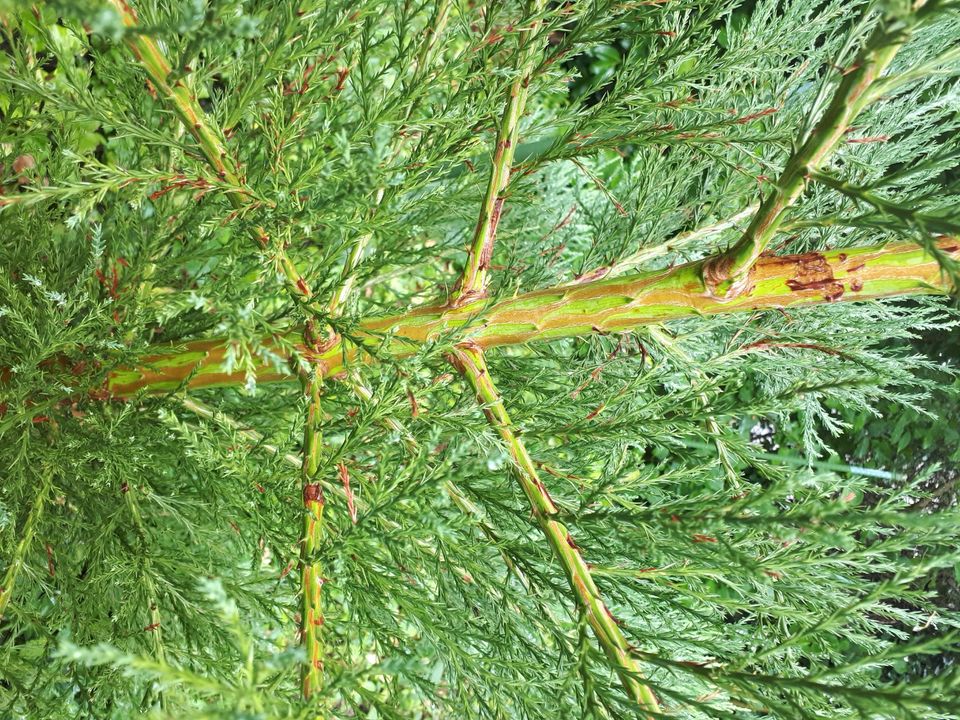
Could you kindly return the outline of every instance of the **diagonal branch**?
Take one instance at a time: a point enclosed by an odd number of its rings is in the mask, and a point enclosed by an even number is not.
[[[450,357],[451,361],[469,382],[490,423],[498,432],[512,458],[516,475],[536,520],[562,567],[573,592],[579,609],[585,616],[604,652],[627,693],[645,712],[659,713],[659,704],[651,689],[642,683],[639,667],[631,654],[631,648],[603,599],[579,548],[564,525],[556,519],[559,512],[538,475],[536,468],[523,443],[516,432],[486,365],[482,348],[471,344],[462,344],[455,347]]]
[[[250,195],[243,190],[244,181],[235,161],[230,155],[222,138],[223,134],[210,120],[183,79],[174,75],[167,57],[155,41],[139,31],[136,13],[126,0],[110,0],[127,30],[125,42],[146,72],[158,96],[173,109],[187,130],[193,137],[207,162],[221,180],[236,188],[227,194],[230,203],[238,211],[251,210],[253,205]],[[287,290],[295,300],[309,307],[314,293],[283,248],[275,248],[277,269],[283,277]],[[250,231],[251,238],[260,249],[267,249],[270,239],[263,227],[253,226]]]
[[[750,269],[765,250],[783,222],[789,209],[801,196],[812,173],[816,172],[834,151],[850,128],[852,122],[866,107],[880,96],[877,83],[920,19],[919,13],[901,8],[898,12],[892,9],[884,16],[850,67],[843,71],[843,77],[830,103],[808,138],[790,157],[774,189],[766,198],[741,238],[728,250],[704,266],[704,278],[707,288],[718,297],[734,296],[746,288],[746,279]]]
[[[450,307],[458,307],[485,296],[489,280],[488,272],[492,257],[498,224],[511,174],[513,159],[519,136],[519,124],[525,107],[531,75],[536,67],[538,46],[532,41],[541,22],[539,16],[546,6],[546,0],[534,0],[532,12],[534,19],[529,27],[519,33],[518,65],[515,78],[510,86],[508,98],[497,130],[495,148],[489,177],[478,220],[474,230],[465,267],[459,284],[449,300]]]

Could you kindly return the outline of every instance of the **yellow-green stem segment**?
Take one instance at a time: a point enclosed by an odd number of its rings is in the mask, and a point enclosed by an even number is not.
[[[323,682],[323,648],[321,631],[324,623],[322,608],[322,587],[325,581],[317,557],[323,538],[323,515],[325,500],[320,483],[316,481],[322,447],[322,410],[321,406],[322,376],[313,371],[300,373],[307,404],[303,441],[303,455],[301,469],[301,481],[303,504],[303,531],[301,541],[301,573],[302,577],[301,638],[308,658],[302,672],[302,696],[309,700],[321,690]]]
[[[488,182],[477,223],[474,230],[464,271],[459,284],[450,299],[450,306],[459,306],[485,296],[488,282],[488,273],[506,190],[510,180],[514,154],[519,139],[519,126],[527,98],[530,79],[536,64],[535,44],[532,40],[541,21],[539,17],[546,5],[545,0],[534,0],[532,11],[534,18],[530,27],[522,31],[519,36],[519,59],[516,75],[509,89],[509,95],[497,131],[495,148]]]
[[[124,486],[122,490],[125,496],[127,504],[139,542],[142,559],[141,577],[146,599],[149,623],[143,630],[150,633],[154,651],[154,659],[158,664],[165,665],[166,661],[165,649],[163,641],[163,630],[161,614],[159,604],[159,594],[153,576],[152,564],[148,555],[151,546],[137,496],[140,488]],[[162,710],[166,710],[166,701],[164,693],[160,690],[150,690],[155,693]]]
[[[802,194],[811,175],[819,169],[842,141],[857,116],[880,96],[883,85],[877,82],[909,36],[911,30],[918,20],[918,14],[909,10],[909,4],[897,11],[894,6],[905,4],[903,0],[895,0],[854,61],[843,73],[843,77],[827,108],[806,140],[790,157],[774,188],[763,202],[745,232],[731,248],[704,266],[704,279],[710,291],[722,298],[741,292],[750,269],[766,249],[783,222],[789,209]]]
[[[222,138],[222,133],[212,124],[183,78],[174,75],[171,66],[164,53],[152,38],[139,32],[137,16],[127,0],[110,0],[127,30],[125,42],[145,71],[158,97],[173,109],[195,141],[207,162],[221,180],[236,188],[227,194],[230,204],[238,211],[248,210],[251,206],[250,195],[243,189],[244,181]],[[308,304],[314,296],[308,284],[284,250],[280,247],[276,251],[276,267],[290,293],[299,303]],[[251,227],[250,236],[259,248],[267,248],[270,238],[262,227]]]
[[[52,476],[48,473],[41,479],[39,487],[13,555],[4,575],[0,589],[0,620],[1,622],[14,592],[18,575],[25,564],[27,555],[37,532],[37,528],[44,512],[52,482]]]
[[[524,444],[517,434],[487,367],[482,348],[472,344],[461,344],[453,348],[451,361],[469,382],[489,422],[498,432],[512,458],[516,476],[527,499],[536,520],[562,567],[576,599],[579,608],[586,618],[613,669],[617,674],[626,692],[645,712],[659,713],[659,704],[652,690],[641,682],[639,666],[631,654],[631,648],[613,615],[607,607],[578,547],[565,526],[556,519],[559,512],[542,481]]]
[[[657,271],[533,291],[491,305],[479,300],[457,309],[442,305],[426,306],[405,314],[364,320],[353,337],[356,341],[398,356],[413,354],[424,342],[471,342],[485,348],[597,334],[626,332],[640,326],[721,313],[754,311],[766,308],[787,309],[826,302],[863,300],[915,294],[947,294],[952,288],[934,257],[914,243],[903,242],[796,255],[761,257],[748,274],[745,290],[731,299],[718,298],[706,289],[702,277],[703,260]],[[246,382],[245,370],[224,371],[228,341],[216,338],[157,348],[156,353],[144,357],[139,367],[115,370],[108,375],[107,389],[114,397],[129,397],[141,392],[168,392],[182,387],[241,386]],[[319,353],[303,345],[295,350],[310,360],[326,378],[342,374],[345,362],[355,359],[362,349],[341,339]],[[265,362],[256,367],[258,382],[289,381],[296,377]],[[940,251],[960,260],[960,240],[944,237],[937,242]],[[276,338],[263,338],[263,345],[280,355],[287,355],[289,345]],[[302,329],[291,330],[292,339],[300,337]]]

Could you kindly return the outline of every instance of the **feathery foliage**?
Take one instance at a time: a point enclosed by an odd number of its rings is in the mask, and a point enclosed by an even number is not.
[[[950,298],[960,258],[960,4],[954,0],[587,0],[583,2],[424,0],[52,0],[31,5],[0,0],[0,631],[0,718],[583,718],[960,718],[960,615],[936,596],[937,578],[960,569],[960,513],[924,473],[858,471],[835,453],[880,414],[930,415],[957,368],[914,350],[917,336],[957,325]],[[750,436],[755,422],[790,428],[788,443],[771,454]]]

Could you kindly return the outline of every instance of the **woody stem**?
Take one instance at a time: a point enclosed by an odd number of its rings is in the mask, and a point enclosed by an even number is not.
[[[212,124],[183,78],[175,76],[165,54],[153,39],[139,32],[136,14],[126,0],[110,0],[127,30],[125,42],[146,72],[158,96],[173,109],[195,141],[208,164],[219,178],[235,188],[226,194],[231,206],[237,211],[248,211],[254,206],[248,193],[243,190],[244,181],[233,158],[229,154],[219,128]],[[275,248],[275,267],[283,279],[287,290],[296,301],[314,310],[309,304],[313,297],[312,291],[292,260],[282,248]],[[253,226],[248,233],[258,248],[266,249],[271,241],[263,227]]]
[[[572,590],[579,609],[584,615],[608,660],[628,695],[647,713],[659,713],[659,704],[652,690],[642,683],[639,666],[631,654],[630,646],[604,600],[579,549],[567,529],[557,518],[559,511],[549,495],[523,442],[517,434],[487,367],[482,349],[474,345],[462,344],[453,349],[451,361],[469,382],[490,423],[497,431],[511,456],[516,477],[527,499],[535,519],[562,567]]]
[[[334,376],[367,345],[397,357],[413,354],[424,343],[442,340],[452,343],[469,341],[486,348],[597,334],[626,332],[645,325],[707,315],[754,311],[766,308],[790,308],[827,302],[862,300],[917,294],[947,294],[952,286],[932,254],[912,241],[796,255],[761,257],[749,272],[749,288],[732,299],[718,298],[704,287],[702,260],[667,269],[572,285],[568,284],[522,294],[491,305],[479,300],[457,308],[440,305],[422,307],[406,314],[363,320],[350,341],[339,339],[320,353],[303,346],[295,350],[310,359],[326,377]],[[142,391],[166,393],[183,385],[190,387],[244,385],[245,371],[223,371],[228,341],[216,338],[157,348],[157,354],[145,356],[138,368],[118,368],[109,374],[106,386],[114,397],[128,397]],[[256,366],[258,382],[290,380],[296,377],[264,362]],[[942,254],[960,260],[960,240],[944,237],[935,242]],[[280,355],[288,354],[287,344],[268,337],[262,340],[263,346]]]
[[[533,14],[535,18],[531,27],[520,32],[519,41],[519,60],[516,75],[509,89],[509,94],[497,130],[495,146],[491,169],[478,220],[474,230],[468,253],[468,257],[459,286],[451,298],[451,306],[457,306],[484,296],[488,282],[488,273],[506,190],[510,180],[514,154],[518,141],[520,119],[523,113],[528,93],[528,86],[536,64],[536,46],[531,40],[540,21],[538,17],[546,5],[545,0],[536,0],[533,4]]]
[[[892,9],[884,16],[851,65],[846,71],[828,106],[807,139],[789,158],[782,173],[739,240],[728,250],[704,266],[704,279],[709,290],[720,298],[735,294],[746,289],[745,279],[750,269],[766,249],[783,222],[790,208],[801,196],[811,175],[820,169],[841,142],[856,117],[880,96],[878,81],[906,40],[918,20],[917,13],[902,8],[898,11]]]
[[[307,403],[307,409],[304,427],[303,454],[301,466],[301,484],[303,503],[303,530],[301,540],[301,575],[302,579],[301,640],[307,655],[307,663],[302,671],[302,696],[308,700],[321,689],[323,681],[323,651],[321,629],[324,622],[321,599],[324,580],[317,556],[323,537],[323,514],[325,502],[322,488],[315,478],[319,468],[322,445],[322,418],[321,403],[322,375],[313,370],[301,372],[301,381]]]

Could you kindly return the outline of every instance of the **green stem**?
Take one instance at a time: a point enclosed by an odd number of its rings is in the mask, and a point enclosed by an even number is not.
[[[518,143],[520,119],[524,111],[531,75],[536,65],[536,52],[532,40],[540,21],[538,17],[532,21],[531,27],[521,32],[519,38],[519,58],[516,76],[510,86],[509,95],[497,131],[495,148],[489,177],[479,216],[472,238],[467,260],[459,286],[451,296],[450,305],[455,308],[485,296],[488,283],[488,270],[491,262],[498,224],[511,174],[515,149]],[[536,18],[541,14],[546,5],[546,0],[534,0],[533,13]]]
[[[706,375],[668,332],[658,326],[650,326],[646,332],[669,354],[680,360],[683,366],[690,368],[692,373],[702,380],[706,380]],[[717,454],[729,482],[735,484],[739,482],[740,476],[734,467],[722,437],[722,431],[715,417],[711,415],[707,417],[706,425],[708,431],[713,438]],[[702,406],[707,407],[710,400],[705,392],[699,395]]]
[[[686,232],[681,233],[664,242],[644,248],[609,265],[599,267],[580,275],[575,282],[579,283],[618,276],[623,274],[655,259],[680,252],[700,241],[713,237],[751,217],[758,210],[759,205],[754,204],[724,220]]]
[[[252,209],[250,195],[242,189],[245,182],[234,160],[228,152],[220,130],[212,125],[196,98],[182,78],[172,74],[172,69],[164,53],[153,39],[139,32],[136,14],[126,0],[110,0],[128,31],[124,40],[147,74],[158,96],[172,108],[195,141],[207,162],[221,180],[237,188],[227,194],[231,206],[240,212]],[[288,291],[299,302],[308,306],[313,297],[311,289],[292,261],[282,248],[276,248],[276,269],[283,278]],[[255,226],[250,231],[251,238],[259,248],[266,249],[271,242],[263,227]]]
[[[598,334],[626,332],[645,325],[707,315],[798,307],[826,302],[864,300],[915,294],[947,294],[952,287],[935,258],[922,247],[912,242],[897,243],[784,256],[762,256],[748,273],[748,288],[732,299],[719,298],[704,286],[702,260],[658,271],[533,291],[491,305],[479,300],[456,309],[442,305],[422,307],[406,314],[362,321],[352,340],[399,357],[412,354],[423,344],[441,339],[450,343],[469,341],[485,348]],[[181,387],[237,386],[246,383],[245,371],[225,372],[222,367],[228,348],[224,339],[211,339],[158,348],[158,354],[145,356],[140,367],[115,370],[108,375],[107,387],[115,397],[128,397],[142,391],[167,392]],[[356,345],[341,339],[320,353],[302,346],[296,350],[318,365],[325,378],[341,374],[345,363],[361,352]],[[258,382],[290,380],[294,377],[264,362],[256,367]],[[960,240],[943,237],[935,243],[943,254],[960,260]],[[277,338],[264,338],[263,346],[283,355],[290,353]]]
[[[321,485],[314,480],[319,468],[322,446],[322,415],[321,402],[322,376],[314,371],[301,373],[301,380],[307,400],[307,410],[304,427],[303,456],[301,467],[301,484],[304,509],[303,514],[303,532],[301,540],[301,573],[302,577],[301,640],[307,654],[307,663],[302,672],[302,696],[308,700],[321,690],[323,682],[323,649],[321,631],[324,621],[322,609],[322,587],[325,581],[317,555],[323,540],[323,515],[325,500]]]
[[[339,285],[332,294],[327,310],[332,317],[336,317],[349,297],[355,280],[355,271],[367,246],[372,238],[372,233],[364,233],[355,238],[341,272]],[[417,83],[430,65],[433,52],[449,18],[450,0],[440,0],[425,30],[427,37],[422,43],[416,59],[413,84]],[[372,220],[384,198],[386,188],[382,186],[377,189],[369,215]],[[405,136],[398,134],[393,143],[390,155],[395,157],[400,152]],[[419,104],[423,96],[418,94],[406,110],[404,122],[409,119]]]
[[[810,176],[820,168],[841,142],[854,120],[862,110],[879,97],[875,84],[889,65],[908,37],[917,20],[916,15],[902,8],[899,12],[890,12],[882,19],[852,64],[846,71],[828,107],[807,139],[790,157],[774,189],[766,198],[741,238],[726,252],[704,266],[704,279],[711,292],[719,297],[735,295],[747,287],[746,279],[750,269],[765,250],[783,222],[789,209],[803,193]]]
[[[262,449],[275,456],[281,457],[288,463],[298,468],[302,467],[302,459],[290,453],[285,453],[275,445],[265,442],[262,434],[253,429],[244,426],[236,420],[225,414],[191,398],[183,398],[181,401],[184,408],[203,418],[224,426],[232,432],[242,438],[252,446]]]
[[[562,566],[580,609],[584,614],[613,669],[617,674],[626,692],[647,713],[659,713],[659,704],[651,689],[641,682],[638,664],[631,654],[631,647],[605,603],[587,565],[579,549],[565,526],[556,519],[559,513],[538,473],[522,441],[515,431],[508,413],[486,366],[483,350],[476,345],[462,344],[454,348],[451,360],[471,385],[490,423],[499,433],[513,460],[517,478],[530,505],[533,515]]]
[[[42,480],[36,494],[33,505],[28,516],[12,559],[3,578],[3,583],[0,589],[0,621],[2,621],[7,607],[12,597],[18,576],[26,561],[26,556],[37,532],[37,528],[44,512],[45,506],[52,483],[52,475],[48,473]]]

